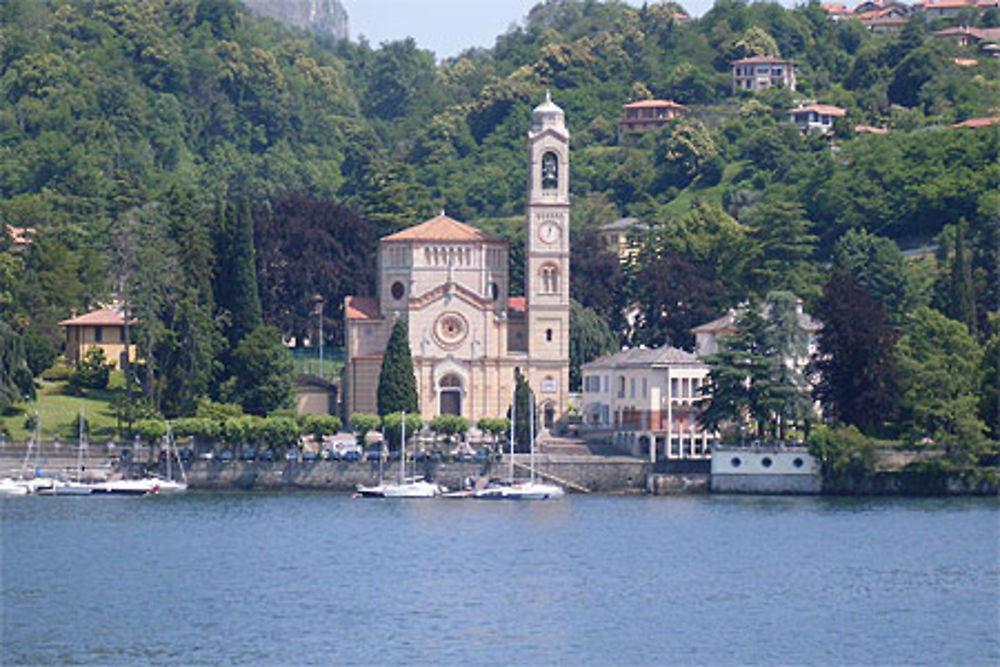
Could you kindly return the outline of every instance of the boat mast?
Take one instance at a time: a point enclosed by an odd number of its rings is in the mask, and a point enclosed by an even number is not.
[[[529,478],[531,483],[534,483],[535,479],[534,460],[534,444],[535,436],[534,427],[535,409],[533,395],[529,394],[531,398],[529,406],[529,421],[530,443],[529,466]]]
[[[511,414],[510,437],[510,451],[509,474],[509,479],[512,484],[514,480],[514,445],[516,429],[516,384],[512,396]]]
[[[405,436],[406,428],[405,423],[406,413],[405,410],[401,412],[401,445],[400,468],[400,477],[399,482],[401,486],[405,481]]]
[[[85,445],[84,422],[84,410],[81,408],[78,419],[78,457],[76,482],[82,482],[83,470],[83,453]]]

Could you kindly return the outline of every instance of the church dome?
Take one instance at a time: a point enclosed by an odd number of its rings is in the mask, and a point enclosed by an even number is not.
[[[534,108],[532,115],[532,131],[536,132],[548,127],[555,126],[564,127],[564,113],[563,109],[554,103],[551,99],[550,93],[547,89],[545,101]]]

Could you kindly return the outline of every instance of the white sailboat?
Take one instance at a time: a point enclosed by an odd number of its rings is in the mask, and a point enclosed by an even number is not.
[[[446,490],[439,485],[425,480],[421,477],[414,476],[407,479],[405,472],[406,457],[405,452],[406,427],[406,414],[404,410],[401,421],[401,444],[399,482],[380,482],[374,486],[357,485],[357,496],[362,497],[401,498],[429,498],[439,496]]]
[[[84,466],[84,452],[87,444],[82,410],[78,422],[78,451],[76,477],[74,480],[52,479],[50,485],[37,488],[36,493],[40,495],[63,496],[82,496],[91,495],[93,489],[91,485],[83,482],[82,477]]]
[[[177,451],[169,421],[164,439],[166,451],[166,478],[155,476],[150,476],[140,479],[122,479],[103,482],[91,485],[93,493],[113,495],[150,495],[184,493],[188,488],[186,473]],[[181,476],[181,481],[173,479],[172,459],[176,456]]]
[[[54,484],[54,479],[47,477],[42,477],[37,474],[38,469],[36,465],[36,474],[34,478],[28,478],[27,473],[33,451],[36,456],[36,463],[38,463],[38,454],[40,448],[38,415],[36,411],[35,427],[28,441],[25,456],[19,476],[15,478],[11,477],[0,480],[0,496],[16,496],[33,494],[42,489],[47,489]]]
[[[514,474],[514,449],[516,418],[516,388],[512,399],[511,416],[510,449],[510,466],[508,482],[492,482],[484,488],[473,493],[472,497],[479,499],[492,500],[542,500],[560,498],[566,496],[563,488],[554,484],[536,481],[534,459],[534,400],[530,402],[531,411],[529,415],[530,443],[529,452],[529,479],[525,481],[515,481]]]

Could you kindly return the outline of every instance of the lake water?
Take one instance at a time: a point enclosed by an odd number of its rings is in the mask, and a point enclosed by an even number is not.
[[[358,500],[331,494],[190,494],[186,496],[141,498],[19,498],[2,500],[2,664],[597,664],[1000,664],[1000,503],[995,499],[878,499],[572,496],[562,501],[520,503],[430,500]]]

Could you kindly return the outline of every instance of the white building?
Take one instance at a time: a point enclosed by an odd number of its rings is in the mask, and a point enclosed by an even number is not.
[[[538,399],[542,427],[549,429],[566,416],[569,405],[569,260],[570,256],[569,179],[569,137],[563,110],[548,99],[534,109],[527,137],[527,213],[525,222],[524,297],[510,297],[508,262],[509,244],[443,214],[381,239],[378,254],[378,280],[373,297],[348,296],[345,300],[346,362],[342,387],[346,414],[376,411],[378,378],[385,348],[396,318],[407,320],[421,415],[427,421],[440,414],[458,414],[472,422],[484,417],[502,417],[508,412],[516,371],[522,372]]]
[[[605,433],[611,436],[615,444],[638,456],[648,456],[649,460],[690,458],[707,460],[718,435],[701,430],[696,418],[707,397],[701,393],[708,380],[709,367],[691,353],[671,347],[652,348],[633,348],[600,358],[582,366],[584,421],[581,428],[584,433]]]
[[[788,111],[790,121],[796,125],[802,133],[817,132],[823,134],[829,134],[833,132],[833,124],[837,118],[843,118],[846,113],[844,109],[833,105],[821,104],[813,104],[796,108]]]

